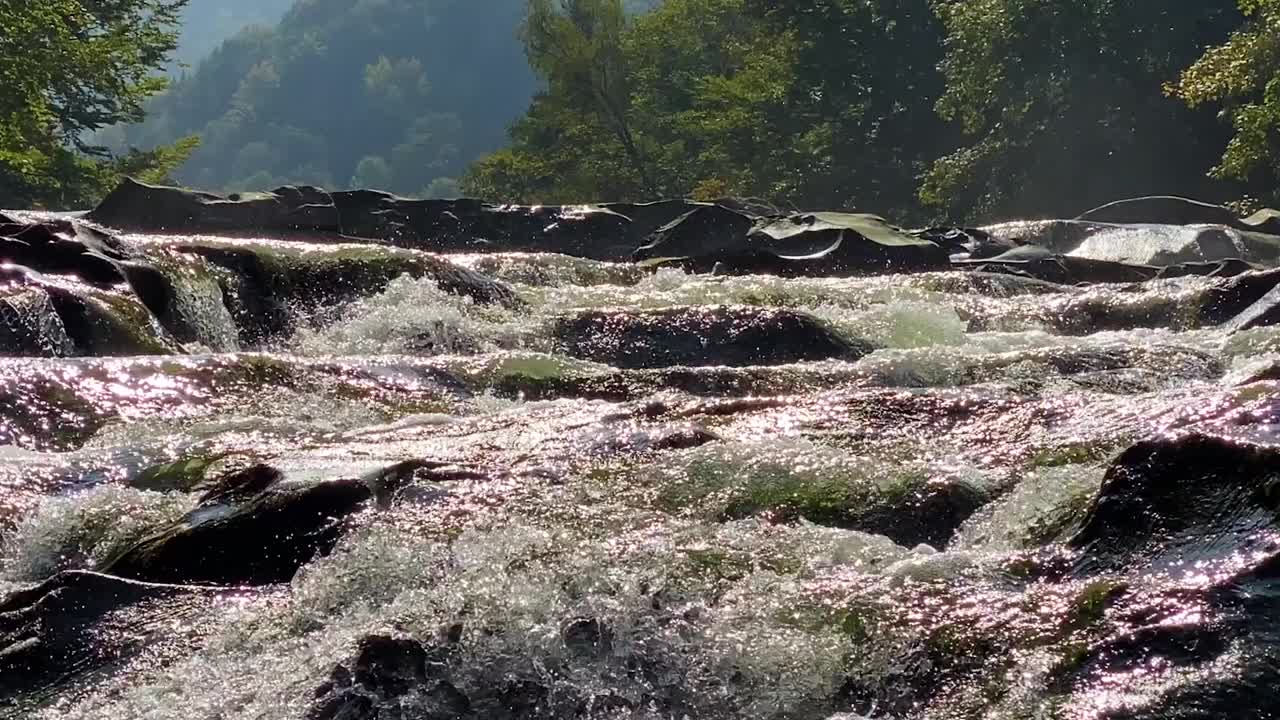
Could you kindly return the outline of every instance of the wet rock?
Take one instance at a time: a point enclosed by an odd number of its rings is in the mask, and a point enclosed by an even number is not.
[[[1235,277],[1245,273],[1260,270],[1260,267],[1238,258],[1232,258],[1223,260],[1206,262],[1188,262],[1162,267],[1157,275],[1157,279],[1166,279],[1182,277],[1205,277],[1226,278]]]
[[[180,351],[180,347],[154,319],[137,297],[125,291],[105,290],[67,280],[49,277],[25,268],[0,268],[0,352],[11,355],[44,357],[162,355]]]
[[[23,266],[48,275],[72,275],[88,283],[103,287],[109,287],[125,282],[125,277],[117,264],[127,258],[115,240],[108,235],[69,221],[52,221],[37,224],[0,223],[0,262]]]
[[[18,286],[0,290],[0,355],[8,357],[67,357],[75,354],[75,347],[53,305],[49,294],[39,287]]]
[[[510,286],[482,274],[426,254],[390,248],[353,246],[298,249],[268,245],[207,242],[187,242],[174,247],[178,251],[197,255],[221,270],[219,277],[225,301],[238,328],[242,345],[248,346],[293,332],[298,316],[334,311],[344,303],[382,291],[390,281],[402,275],[433,280],[444,291],[473,298],[480,303],[515,307],[521,303]]]
[[[222,513],[206,513],[198,510],[186,519],[143,540],[104,565],[104,571],[122,577],[154,582],[212,585],[261,585],[288,582],[300,567],[317,556],[329,553],[341,535],[347,518],[362,510],[372,495],[368,485],[358,480],[341,480],[308,487],[273,488],[239,506]]]
[[[1043,248],[1059,254],[1069,253],[1089,237],[1112,226],[1104,223],[1076,220],[1032,220],[1030,221],[1013,221],[984,226],[978,229],[1000,242],[1010,244],[1016,247],[1027,245]]]
[[[1275,325],[1280,323],[1280,285],[1272,289],[1265,295],[1234,318],[1225,325],[1231,332],[1236,332]]]
[[[236,505],[252,499],[283,480],[283,474],[275,468],[268,465],[259,464],[223,475],[202,485],[207,488],[198,501],[198,506],[203,507],[222,505]]]
[[[636,248],[645,243],[654,232],[691,212],[709,204],[683,200],[663,200],[646,203],[609,203],[601,206],[611,211],[627,217],[631,222],[629,229],[629,235],[631,246],[628,250],[627,257]]]
[[[469,712],[471,703],[448,679],[448,669],[440,652],[431,651],[414,640],[374,634],[361,640],[352,662],[335,667],[329,681],[317,689],[314,701],[304,716],[308,720],[372,720],[391,717],[411,717],[423,720],[441,720],[457,718]]]
[[[1264,232],[1274,232],[1280,229],[1280,223],[1276,223],[1265,211],[1243,221],[1233,212],[1226,207],[1175,196],[1147,196],[1115,201],[1083,213],[1077,220],[1105,223],[1132,224],[1196,225],[1211,224]]]
[[[88,214],[88,219],[107,226],[127,230],[163,232],[291,231],[298,230],[341,233],[339,215],[327,193],[311,187],[282,188],[274,192],[224,196],[179,188],[145,184],[132,179],[125,179]]]
[[[830,517],[814,516],[805,518],[813,522],[885,536],[905,547],[916,547],[922,544],[937,548],[945,547],[963,523],[971,517],[991,499],[986,493],[964,481],[943,480],[930,483],[908,496],[882,499],[868,507],[848,508]]]
[[[696,259],[708,268],[724,254],[740,251],[747,246],[747,237],[756,220],[754,216],[719,205],[704,205],[696,208],[654,231],[648,243],[637,249],[632,257],[639,261],[663,258],[683,258]]]
[[[343,230],[347,235],[380,240],[401,247],[440,252],[541,252],[604,260],[623,260],[635,245],[630,218],[603,206],[535,206],[493,205],[470,199],[448,200],[413,200],[369,190],[333,192],[332,197],[342,219]]]
[[[40,698],[29,693],[70,683],[98,669],[116,664],[142,653],[153,639],[172,633],[175,624],[205,612],[214,594],[206,589],[152,585],[89,572],[75,571],[58,574],[38,586],[14,593],[0,601],[0,715],[12,712],[14,717],[29,717],[23,702],[38,702]],[[146,613],[120,613],[123,608],[146,602]],[[108,617],[111,631],[102,633]]]
[[[1163,266],[1187,263],[1216,262],[1233,259],[1250,259],[1250,253],[1239,232],[1226,226],[1123,225],[1104,228],[1092,233],[1069,252],[1070,256],[1135,265]]]
[[[1014,249],[1018,245],[1010,239],[997,237],[979,228],[932,227],[912,232],[912,235],[928,241],[944,249],[949,255],[963,255],[967,259],[982,259],[994,257]]]
[[[977,260],[962,260],[955,263],[959,267],[985,273],[1009,273],[1047,282],[1065,285],[1091,283],[1135,283],[1147,281],[1160,275],[1159,269],[1152,267],[1063,255],[1045,247],[1034,245],[1025,245],[992,258]]]
[[[1207,576],[1236,574],[1243,564],[1259,562],[1258,552],[1272,556],[1277,549],[1264,538],[1277,527],[1280,508],[1280,449],[1243,440],[1191,432],[1181,437],[1155,439],[1137,444],[1119,456],[1110,467],[1101,490],[1070,546],[1081,550],[1080,568],[1088,571],[1153,572],[1195,568]]]
[[[1280,284],[1280,270],[1270,270],[1259,272],[1248,272],[1223,281],[1208,289],[1199,300],[1199,304],[1195,311],[1202,325],[1219,325],[1230,322],[1240,317],[1260,303]],[[1262,313],[1257,317],[1262,320],[1267,303],[1258,308]],[[1248,322],[1248,316],[1241,323]]]
[[[718,205],[697,209],[655,232],[652,241],[635,252],[638,260],[661,258],[678,259],[681,265],[698,272],[714,271],[718,274],[772,274],[784,276],[848,276],[941,269],[948,267],[948,249],[924,237],[905,233],[876,216],[846,213],[813,213],[779,217],[759,217]]]
[[[624,369],[657,368],[677,366],[730,366],[775,365],[831,359],[857,360],[876,349],[866,341],[845,339],[817,318],[793,311],[752,308],[716,307],[712,308],[680,308],[643,312],[621,311],[593,311],[558,320],[551,328],[558,350],[573,357],[605,363]]]
[[[1177,196],[1147,196],[1114,201],[1081,214],[1077,220],[1119,224],[1166,224],[1173,225],[1218,224],[1229,225],[1237,219],[1234,213],[1224,207]]]

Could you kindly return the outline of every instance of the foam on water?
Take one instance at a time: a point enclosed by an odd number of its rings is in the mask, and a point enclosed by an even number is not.
[[[42,581],[61,570],[92,569],[152,531],[179,519],[194,506],[194,497],[184,494],[165,494],[144,492],[114,485],[103,485],[67,495],[47,497],[10,532],[3,537],[3,553],[0,557],[0,581],[33,583]]]
[[[298,718],[305,709],[302,702],[365,633],[389,631],[436,643],[449,626],[462,623],[449,663],[452,682],[472,698],[485,698],[526,681],[548,688],[548,704],[570,713],[593,698],[618,697],[672,703],[692,717],[803,717],[835,697],[850,649],[848,636],[804,619],[808,601],[803,579],[842,568],[888,566],[910,554],[878,537],[812,527],[776,528],[745,521],[724,526],[675,523],[644,527],[599,543],[563,530],[519,524],[467,532],[449,544],[375,524],[296,577],[289,600],[266,607],[224,608],[226,627],[206,650],[123,691],[103,693],[75,707],[51,710],[43,717],[168,719],[210,715],[225,718]],[[569,628],[584,621],[602,629],[609,639],[589,650],[570,640]],[[641,702],[639,717],[668,717]],[[645,673],[628,672],[639,663]]]

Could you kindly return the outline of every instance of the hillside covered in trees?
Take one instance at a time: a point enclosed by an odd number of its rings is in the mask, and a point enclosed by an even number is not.
[[[614,0],[533,0],[525,38],[532,63],[547,84],[513,130],[509,147],[482,160],[467,177],[463,189],[480,196],[548,202],[598,197],[755,196],[806,206],[857,208],[924,220],[1076,212],[1118,196],[1174,192],[1219,200],[1271,189],[1274,169],[1274,90],[1263,91],[1276,68],[1275,2],[1144,0],[828,0],[810,3],[776,3],[765,0],[668,0],[651,13],[627,20]],[[1240,133],[1227,160],[1209,177],[1231,136],[1232,126],[1217,116],[1226,99]],[[1240,163],[1234,148],[1242,141],[1264,151]],[[1179,80],[1206,51],[1231,40]],[[1250,52],[1252,63],[1244,70],[1233,60]],[[1261,99],[1251,111],[1237,103]]]
[[[472,195],[496,201],[541,203],[742,196],[802,207],[857,208],[915,222],[1072,213],[1120,196],[1178,193],[1214,201],[1275,201],[1280,157],[1280,0],[817,0],[801,4],[758,0],[295,0],[278,24],[239,31],[168,84],[154,72],[174,63],[182,19],[209,24],[208,0],[124,0],[92,11],[78,0],[58,0],[50,5],[5,4],[0,23],[69,50],[34,57],[10,34],[0,41],[0,77],[14,79],[0,122],[0,199],[9,205],[84,206],[122,173],[219,190],[265,189],[288,183],[378,187],[414,196]]]
[[[247,27],[258,25],[274,26],[293,4],[293,0],[190,0],[181,15],[181,29],[174,55],[175,64],[179,66],[194,67],[224,41]],[[175,67],[179,74],[183,67]]]
[[[215,189],[262,189],[290,182],[328,186],[376,186],[407,194],[456,192],[452,182],[477,155],[500,145],[507,125],[527,104],[535,83],[516,36],[523,9],[522,0],[382,0],[373,3],[344,0],[304,0],[295,3],[275,28],[253,27],[231,38],[149,105],[147,121],[125,133],[126,146],[153,147],[198,134],[201,144],[175,176],[180,182]]]

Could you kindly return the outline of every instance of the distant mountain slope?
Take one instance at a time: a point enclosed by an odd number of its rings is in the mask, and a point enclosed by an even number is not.
[[[194,66],[211,52],[223,41],[251,25],[275,25],[294,2],[292,0],[191,0],[183,15],[183,26],[175,59],[186,66]]]
[[[177,175],[182,182],[209,188],[256,189],[289,182],[305,182],[329,186],[374,185],[405,193],[449,194],[453,189],[452,181],[476,157],[503,144],[505,127],[525,110],[536,86],[516,33],[524,11],[524,0],[297,0],[275,28],[251,27],[226,40],[151,105],[147,122],[127,130],[127,144],[150,147],[198,132],[203,145]]]

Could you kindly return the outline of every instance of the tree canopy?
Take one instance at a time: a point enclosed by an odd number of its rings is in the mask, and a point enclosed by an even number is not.
[[[154,73],[167,62],[176,44],[177,17],[187,0],[118,0],[85,4],[76,0],[0,0],[0,120],[0,207],[75,207],[98,195],[123,172],[159,180],[194,147],[194,140],[175,137],[176,145],[114,156],[85,140],[91,132],[119,123],[142,120],[144,100],[163,89],[166,82]]]
[[[0,1],[0,83],[0,205],[85,205],[124,172],[219,190],[257,190],[290,183],[374,187],[423,196],[468,194],[503,202],[581,202],[606,199],[757,197],[785,206],[871,211],[913,222],[1072,214],[1117,197],[1176,193],[1218,202],[1247,197],[1280,201],[1280,0],[810,0],[792,3],[742,0],[296,0],[275,26],[252,26],[237,32],[165,87],[185,0]],[[197,20],[244,4],[192,0],[185,17]],[[253,6],[268,18],[280,13],[289,0],[265,0]]]
[[[500,145],[508,124],[527,104],[535,81],[516,40],[524,0],[387,0],[353,3],[348,0],[309,0],[295,3],[275,28],[252,27],[230,38],[150,105],[147,122],[127,130],[124,142],[146,147],[165,144],[188,134],[200,134],[202,145],[177,175],[182,182],[212,189],[257,190],[293,182],[338,187],[375,180],[386,189],[412,195],[457,187],[449,179],[460,175],[475,157]]]
[[[759,0],[667,0],[645,14],[619,15],[617,0],[531,0],[525,36],[531,63],[544,81],[543,89],[511,131],[509,147],[480,160],[464,180],[464,189],[483,196],[539,201],[653,197],[659,195],[756,195],[785,204],[859,209],[924,220],[1077,212],[1125,194],[1168,193],[1224,199],[1241,188],[1222,180],[1243,179],[1240,136],[1216,177],[1206,175],[1230,134],[1207,104],[1267,95],[1258,78],[1242,92],[1191,92],[1188,81],[1177,87],[1193,107],[1169,97],[1165,87],[1209,47],[1237,33],[1222,54],[1252,48],[1254,65],[1274,60],[1275,41],[1275,3],[1244,0],[1250,24],[1232,0],[1069,0],[812,0],[801,4]],[[1263,157],[1257,109],[1242,104],[1233,112],[1239,134],[1251,128],[1253,155]],[[1189,79],[1214,59],[1212,55],[1189,70]]]
[[[1272,188],[1262,193],[1271,201],[1280,200],[1280,190],[1275,189],[1280,176],[1280,0],[1240,0],[1239,8],[1248,17],[1223,44],[1209,49],[1174,83],[1169,83],[1168,91],[1194,107],[1222,105],[1234,133],[1213,173],[1215,177],[1251,183],[1255,187]]]

